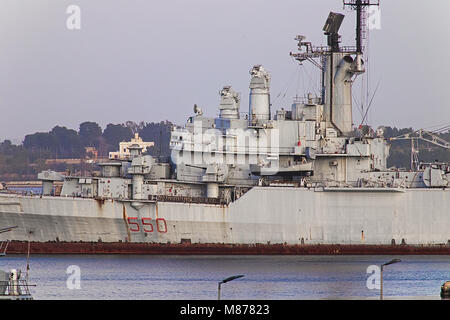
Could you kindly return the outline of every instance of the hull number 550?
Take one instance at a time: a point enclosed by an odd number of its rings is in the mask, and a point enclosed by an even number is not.
[[[127,220],[129,228],[130,231],[134,232],[138,232],[142,230],[149,233],[154,231],[155,229],[154,224],[156,227],[156,231],[160,233],[166,233],[167,231],[167,225],[165,219],[161,218],[158,218],[153,221],[152,218],[146,218],[144,217],[140,219],[136,217],[128,217]]]

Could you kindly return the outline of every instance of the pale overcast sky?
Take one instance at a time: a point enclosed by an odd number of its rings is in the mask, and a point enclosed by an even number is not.
[[[272,110],[289,107],[295,94],[303,95],[304,90],[318,90],[317,70],[308,65],[300,66],[288,54],[296,49],[295,35],[302,34],[316,45],[326,44],[322,28],[330,10],[346,14],[341,31],[343,45],[354,45],[355,12],[343,8],[342,0],[225,0],[0,0],[0,141],[8,138],[19,144],[26,134],[38,131],[49,131],[54,125],[63,125],[76,130],[82,121],[97,121],[103,128],[109,123],[122,123],[128,120],[151,122],[166,120],[182,125],[191,114],[194,103],[198,104],[208,116],[216,116],[219,98],[218,91],[227,84],[242,94],[241,111],[248,111],[249,70],[255,64],[262,64],[272,75]],[[380,30],[370,30],[369,54],[370,60],[370,91],[380,84],[369,114],[369,124],[421,128],[450,123],[450,105],[448,101],[450,66],[450,24],[448,20],[450,0],[381,0]],[[81,30],[67,30],[68,5],[78,5],[81,9]],[[357,125],[362,119],[355,107],[354,121]],[[361,92],[358,88],[355,92],[357,99]]]

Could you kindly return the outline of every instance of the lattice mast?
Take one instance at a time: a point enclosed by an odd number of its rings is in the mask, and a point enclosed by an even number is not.
[[[354,77],[365,72],[362,59],[362,53],[358,52],[356,47],[352,46],[340,46],[340,39],[339,30],[344,18],[344,14],[330,12],[323,28],[324,33],[327,37],[327,46],[323,46],[317,47],[306,41],[304,36],[299,35],[295,38],[298,42],[299,53],[291,53],[291,56],[301,63],[306,60],[311,62],[322,70],[322,103],[324,106],[324,111],[325,119],[330,128],[336,129],[340,135],[349,135],[352,131],[352,98],[351,89]],[[321,63],[314,60],[320,59]]]
[[[349,6],[356,11],[356,50],[358,53],[362,53],[362,40],[364,39],[367,27],[366,24],[366,9],[370,6],[379,6],[381,1],[361,0],[347,0],[349,1],[344,0],[343,2],[344,6]]]

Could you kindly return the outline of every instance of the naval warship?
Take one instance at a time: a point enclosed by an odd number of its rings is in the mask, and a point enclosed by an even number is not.
[[[307,93],[301,98],[296,98],[291,107],[273,111],[270,96],[270,73],[260,64],[250,69],[249,102],[248,114],[240,111],[240,95],[228,84],[219,93],[219,115],[215,118],[206,117],[197,105],[185,126],[173,126],[170,139],[171,159],[165,162],[144,154],[141,145],[133,144],[127,147],[129,155],[101,163],[101,174],[90,176],[61,175],[51,171],[41,172],[38,177],[42,182],[42,195],[0,194],[0,221],[3,226],[17,226],[7,236],[2,234],[0,240],[9,240],[9,253],[26,252],[29,244],[33,253],[146,253],[169,254],[450,254],[450,163],[440,162],[419,165],[411,171],[388,168],[389,145],[381,130],[363,132],[354,129],[352,115],[352,87],[356,78],[365,72],[362,41],[362,16],[370,1],[354,0],[343,3],[356,10],[356,46],[341,46],[340,26],[344,18],[343,14],[331,12],[323,29],[327,42],[327,46],[314,46],[302,36],[297,36],[298,52],[289,54],[298,62],[311,62],[316,66],[321,77],[321,92],[317,95]],[[54,194],[55,181],[64,181],[59,195]]]

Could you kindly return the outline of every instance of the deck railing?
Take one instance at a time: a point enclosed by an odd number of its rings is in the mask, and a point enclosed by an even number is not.
[[[27,281],[25,280],[0,280],[0,298],[9,297],[21,297],[31,299],[30,287],[34,286],[36,285],[29,285]]]

